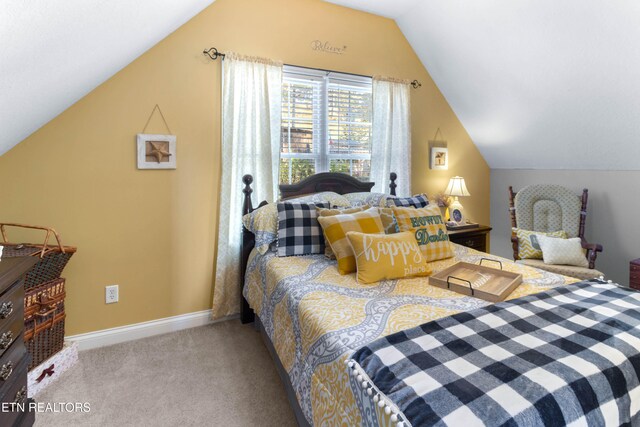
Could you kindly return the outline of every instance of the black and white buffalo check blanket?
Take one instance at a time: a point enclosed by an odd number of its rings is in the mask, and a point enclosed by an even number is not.
[[[640,292],[601,281],[591,280],[457,314],[379,339],[355,352],[348,364],[362,391],[387,411],[398,424],[418,426],[444,425],[470,427],[478,425],[497,426],[570,426],[640,425]]]

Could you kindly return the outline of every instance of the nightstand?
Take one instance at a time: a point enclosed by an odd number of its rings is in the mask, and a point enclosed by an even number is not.
[[[460,230],[449,230],[448,233],[450,241],[483,252],[488,252],[488,240],[489,234],[492,228],[488,226],[480,225],[476,228]]]
[[[629,285],[631,288],[640,290],[640,259],[635,259],[630,262],[630,278]]]

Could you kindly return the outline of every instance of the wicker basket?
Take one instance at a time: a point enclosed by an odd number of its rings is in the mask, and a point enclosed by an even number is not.
[[[29,366],[29,371],[62,349],[64,342],[64,335],[65,313],[64,308],[65,286],[65,279],[60,278],[30,289],[25,296],[25,309],[24,313],[25,325],[24,339],[27,350],[32,357]]]
[[[26,273],[24,285],[26,290],[44,283],[51,281],[60,277],[63,270],[70,258],[76,251],[76,247],[66,246],[62,245],[59,235],[52,228],[9,223],[0,223],[0,230],[3,240],[2,246],[4,247],[2,257],[7,258],[25,256],[38,256],[41,260]],[[5,227],[14,227],[47,231],[43,244],[19,244],[9,243],[6,234]],[[57,245],[49,246],[49,239],[52,233],[57,241]]]

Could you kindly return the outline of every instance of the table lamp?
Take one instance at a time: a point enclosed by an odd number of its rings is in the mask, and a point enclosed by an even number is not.
[[[456,176],[451,178],[447,187],[443,194],[455,197],[453,202],[449,205],[450,221],[454,222],[458,225],[462,225],[465,223],[465,219],[463,207],[457,198],[460,196],[470,196],[463,177]]]

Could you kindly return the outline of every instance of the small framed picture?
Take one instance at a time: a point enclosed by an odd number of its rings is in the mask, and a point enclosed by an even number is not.
[[[176,135],[137,134],[137,165],[138,169],[176,169]]]
[[[431,162],[430,160],[431,169],[438,170],[448,170],[448,149],[445,147],[432,147],[431,150]]]

